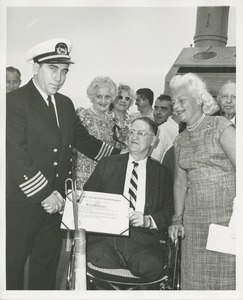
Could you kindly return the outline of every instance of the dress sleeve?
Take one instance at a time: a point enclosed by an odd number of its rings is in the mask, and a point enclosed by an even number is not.
[[[235,128],[235,125],[229,120],[225,117],[219,116],[215,116],[215,122],[216,126],[215,126],[217,131],[218,137],[220,137],[223,131],[230,126],[234,126]]]
[[[173,145],[174,146],[174,150],[175,156],[177,160],[178,165],[179,163],[178,161],[180,149],[181,147],[181,143],[182,139],[181,138],[181,134],[179,134],[175,139]]]

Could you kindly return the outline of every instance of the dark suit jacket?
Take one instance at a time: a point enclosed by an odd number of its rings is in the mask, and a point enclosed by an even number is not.
[[[30,79],[29,83],[15,91],[7,94],[6,142],[6,156],[7,160],[6,171],[7,209],[7,213],[11,214],[30,215],[41,214],[45,212],[39,203],[51,194],[53,190],[58,190],[65,197],[65,180],[71,176],[72,154],[72,150],[74,146],[80,151],[91,158],[98,160],[105,155],[120,152],[109,145],[105,144],[91,136],[80,122],[76,114],[72,101],[67,97],[58,93],[55,94],[56,105],[60,127],[60,131],[56,130],[52,127],[47,105]]]
[[[149,157],[147,161],[146,172],[147,172],[145,205],[144,214],[152,216],[159,230],[151,229],[153,230],[142,228],[136,228],[132,227],[132,229],[143,233],[148,232],[153,234],[157,239],[155,240],[163,238],[163,234],[167,229],[173,213],[173,188],[171,175],[169,170],[156,161],[153,160]],[[104,158],[100,161],[96,168],[87,182],[85,186],[85,190],[110,193],[123,194],[127,166],[129,154],[126,154],[116,155]]]
[[[172,180],[174,177],[174,146],[171,146],[166,152],[164,156],[163,160],[161,164],[165,166],[170,170],[172,175]]]

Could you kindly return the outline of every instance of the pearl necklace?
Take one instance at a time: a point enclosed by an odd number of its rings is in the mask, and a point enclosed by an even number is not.
[[[194,124],[186,126],[186,127],[188,131],[192,131],[196,129],[201,123],[205,117],[206,115],[203,113],[201,117],[197,120],[198,121],[194,123]]]

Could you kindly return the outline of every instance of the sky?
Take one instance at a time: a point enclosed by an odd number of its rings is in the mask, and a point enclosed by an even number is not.
[[[135,91],[139,88],[147,87],[153,90],[155,97],[164,92],[164,80],[166,75],[182,49],[194,45],[193,38],[195,31],[197,6],[161,6],[148,5],[154,1],[147,1],[148,6],[124,6],[120,5],[106,6],[61,6],[59,1],[57,6],[41,6],[35,7],[27,6],[17,7],[13,6],[7,7],[7,66],[18,67],[22,74],[22,84],[27,83],[32,76],[32,66],[24,61],[25,53],[34,45],[46,39],[61,37],[69,39],[74,47],[70,55],[75,64],[71,66],[65,83],[60,92],[68,96],[73,100],[75,107],[87,107],[91,105],[86,93],[87,86],[97,75],[110,76],[116,84],[123,83],[130,85]],[[229,14],[228,37],[228,46],[236,46],[236,9],[232,7]],[[131,110],[136,110],[135,104]]]
[[[32,76],[32,66],[24,61],[25,54],[32,46],[46,39],[60,37],[69,39],[73,45],[71,56],[75,64],[71,66],[65,83],[60,92],[70,97],[74,103],[75,107],[87,107],[91,105],[86,93],[86,89],[90,82],[98,75],[110,76],[117,84],[121,82],[129,85],[135,90],[142,87],[149,87],[154,91],[155,97],[163,93],[165,77],[183,48],[190,47],[190,44],[194,45],[193,38],[195,31],[197,6],[217,5],[230,5],[227,46],[237,46],[237,66],[242,65],[242,35],[243,21],[243,0],[230,0],[178,0],[64,0],[0,0],[0,38],[1,44],[0,59],[1,67],[0,94],[2,100],[0,104],[1,133],[4,140],[5,117],[5,67],[10,65],[19,68],[22,74],[22,85],[27,83]],[[240,142],[242,134],[240,129],[237,133],[237,165],[243,165],[242,146]],[[1,160],[0,165],[2,178],[4,178],[5,170],[5,151],[3,142],[0,147]],[[240,183],[243,176],[243,168],[238,168],[237,173],[237,187],[240,195],[243,195],[243,187]],[[242,264],[237,264],[238,282],[243,280]],[[243,118],[237,118],[237,128],[243,128]],[[237,89],[237,95],[242,95],[243,84],[238,84]],[[242,78],[242,70],[237,68],[237,78]],[[238,242],[238,249],[243,249],[242,237]],[[186,299],[196,299],[195,294],[190,293]],[[237,101],[237,111],[242,105]],[[0,187],[4,191],[4,179]],[[0,268],[4,270],[4,266],[0,260]],[[136,111],[135,104],[130,111]],[[4,215],[1,221],[4,229]],[[34,299],[29,293],[27,299]],[[62,299],[59,294],[57,299]],[[5,251],[3,245],[1,250]],[[243,205],[241,200],[241,210]]]

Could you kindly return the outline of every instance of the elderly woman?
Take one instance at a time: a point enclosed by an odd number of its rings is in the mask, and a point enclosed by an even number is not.
[[[224,84],[219,91],[218,96],[217,94],[217,99],[220,109],[220,113],[223,117],[224,116],[230,120],[235,124],[236,118],[236,86],[235,82],[233,82],[229,81]]]
[[[169,235],[173,241],[177,239],[178,235],[182,236],[181,285],[182,290],[228,290],[235,289],[235,255],[228,254],[206,250],[207,237],[210,223],[228,226],[231,218],[235,193],[235,126],[227,119],[220,116],[211,116],[218,108],[215,100],[206,90],[205,84],[197,75],[189,73],[184,75],[177,75],[172,78],[170,83],[173,107],[180,120],[186,123],[186,128],[175,140],[174,144],[175,152],[174,205],[174,215],[172,219],[172,224],[169,228]]]
[[[135,96],[135,94],[131,87],[120,83],[118,87],[118,94],[114,101],[112,103],[110,108],[113,120],[115,124],[113,128],[113,133],[114,131],[113,138],[117,141],[119,141],[118,145],[119,145],[121,149],[126,143],[128,132],[130,127],[131,121],[130,115],[128,113],[129,108],[131,107],[134,102]]]
[[[111,116],[109,112],[109,107],[111,103],[115,98],[117,94],[117,87],[110,77],[98,76],[91,82],[87,89],[87,94],[92,104],[92,106],[86,109],[82,108],[78,108],[76,111],[79,118],[82,123],[86,128],[89,132],[89,133],[102,141],[107,143],[115,147],[116,141],[112,139],[113,133],[112,129],[114,123]],[[89,177],[92,173],[97,163],[84,155],[77,151],[75,151],[73,159],[73,173],[74,179],[77,179],[77,188],[81,189]]]

